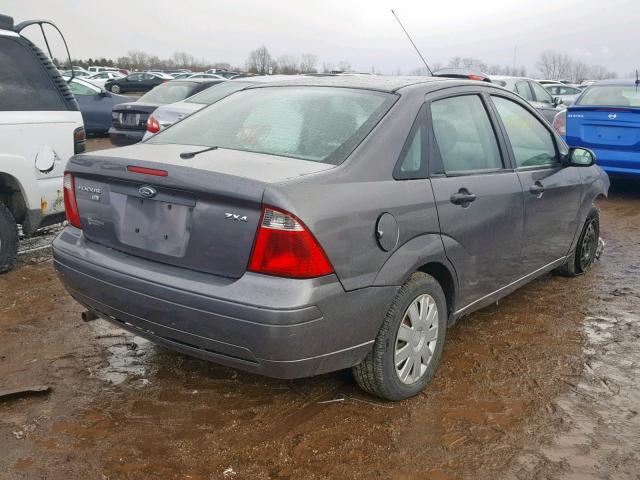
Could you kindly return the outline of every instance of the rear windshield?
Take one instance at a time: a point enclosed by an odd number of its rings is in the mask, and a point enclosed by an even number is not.
[[[208,105],[218,101],[225,97],[246,87],[256,83],[246,82],[227,81],[216,85],[187,99],[186,102],[191,103],[205,104]]]
[[[140,102],[160,104],[166,104],[181,101],[192,95],[198,84],[193,82],[168,82],[159,85],[141,97],[138,101]]]
[[[625,106],[640,107],[640,87],[633,86],[613,85],[602,85],[600,86],[592,86],[587,89],[580,98],[576,105],[589,106],[612,106],[621,107]]]
[[[389,109],[397,97],[392,94],[353,89],[309,86],[305,87],[277,87],[253,88],[235,93],[203,109],[151,138],[148,143],[161,144],[183,144],[224,148],[283,156],[334,164],[340,164],[362,140]]]

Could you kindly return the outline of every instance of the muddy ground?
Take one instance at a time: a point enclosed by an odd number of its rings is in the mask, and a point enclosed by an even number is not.
[[[640,479],[640,289],[640,184],[616,182],[608,199],[600,203],[602,236],[608,244],[602,259],[587,275],[573,280],[546,275],[494,305],[465,318],[449,330],[442,364],[429,388],[420,396],[400,403],[384,403],[359,391],[348,371],[295,381],[269,379],[206,363],[156,346],[101,321],[82,323],[81,308],[66,294],[55,275],[46,248],[23,254],[18,269],[0,278],[0,389],[41,384],[52,387],[49,394],[0,402],[0,479],[205,479],[420,478],[443,479]]]

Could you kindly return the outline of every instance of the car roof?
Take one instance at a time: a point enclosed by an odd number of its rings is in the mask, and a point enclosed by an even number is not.
[[[488,77],[492,80],[514,80],[533,81],[537,81],[527,77],[512,76],[500,75],[491,75]]]
[[[171,80],[166,83],[174,84],[178,83],[182,84],[191,83],[199,84],[204,83],[221,83],[229,80],[223,78],[182,78]]]
[[[626,79],[611,79],[596,81],[593,85],[609,85],[630,86],[636,86],[636,78],[628,78]],[[640,83],[639,86],[640,89]]]
[[[384,76],[372,75],[354,76],[342,75],[318,77],[312,76],[297,76],[293,79],[285,79],[277,82],[277,86],[324,86],[363,89],[385,92],[395,92],[403,88],[419,84],[440,85],[445,82],[452,84],[486,86],[491,84],[476,81],[452,79],[441,77],[413,76]],[[251,88],[267,87],[271,84],[263,82]],[[250,80],[255,81],[255,77],[249,77],[242,80]]]

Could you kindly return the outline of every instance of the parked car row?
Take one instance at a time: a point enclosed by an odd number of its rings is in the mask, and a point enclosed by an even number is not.
[[[223,79],[188,79],[164,82],[141,97],[135,102],[121,103],[114,106],[111,115],[112,125],[109,131],[111,142],[115,145],[127,145],[141,141],[146,131],[150,115],[161,105],[170,104],[181,101],[221,82],[227,82]]]

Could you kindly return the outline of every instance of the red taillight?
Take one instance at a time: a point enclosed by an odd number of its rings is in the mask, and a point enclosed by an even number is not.
[[[333,272],[333,268],[321,246],[303,223],[292,214],[269,207],[264,207],[248,269],[253,272],[292,278],[311,278],[326,275]]]
[[[135,166],[127,166],[127,171],[134,173],[150,175],[154,176],[167,177],[169,173],[165,170],[163,170],[141,167]]]
[[[156,133],[160,131],[161,127],[159,123],[152,114],[148,118],[146,126],[146,130],[151,133]]]
[[[69,223],[75,227],[82,228],[78,209],[76,201],[75,190],[75,184],[74,179],[71,173],[65,171],[63,182],[64,198],[66,218]]]
[[[467,77],[471,80],[481,81],[485,81],[487,77],[471,74]]]
[[[73,134],[74,138],[74,154],[84,153],[86,149],[86,135],[84,127],[79,127],[74,130]]]
[[[562,136],[566,136],[566,110],[558,113],[554,116],[553,126],[557,133]]]

